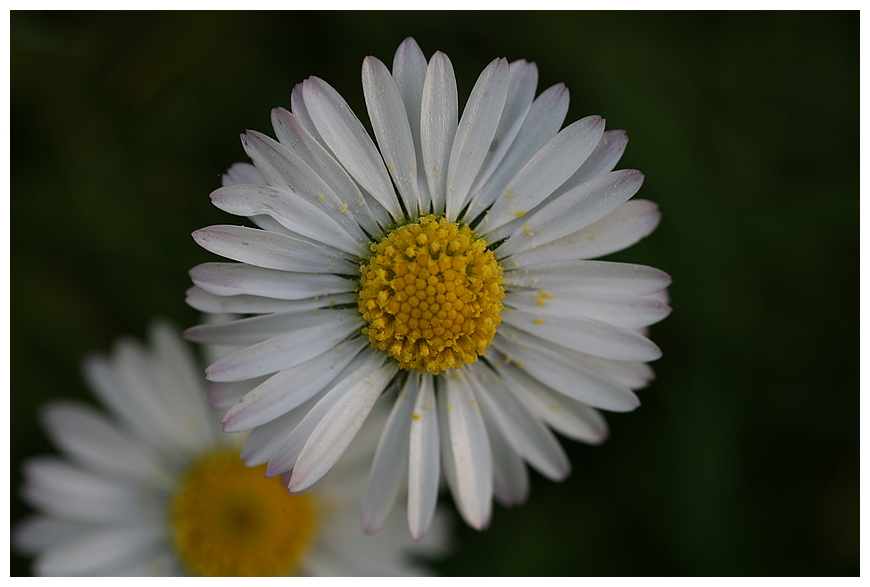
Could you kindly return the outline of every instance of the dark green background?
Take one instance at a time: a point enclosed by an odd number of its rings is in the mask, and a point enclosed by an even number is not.
[[[208,195],[227,166],[245,157],[236,135],[248,128],[270,132],[271,107],[288,105],[292,85],[317,74],[338,89],[360,116],[365,112],[359,73],[363,57],[371,53],[389,64],[401,39],[414,35],[428,57],[439,48],[453,60],[463,101],[481,69],[496,55],[538,62],[541,90],[561,80],[572,90],[568,122],[590,114],[603,115],[610,129],[626,129],[632,139],[620,167],[641,169],[647,177],[639,196],[659,202],[664,218],[654,235],[613,258],[661,267],[673,276],[672,315],[651,333],[665,354],[655,365],[658,376],[634,413],[609,415],[613,437],[599,448],[564,440],[575,470],[567,481],[555,484],[533,474],[531,500],[515,510],[496,509],[489,532],[458,528],[455,555],[437,566],[446,575],[856,575],[859,571],[859,440],[858,351],[859,25],[857,12],[645,13],[523,12],[11,13],[11,470],[13,523],[28,511],[16,497],[21,459],[51,450],[35,418],[36,408],[49,397],[87,397],[78,362],[87,351],[107,349],[119,334],[142,335],[151,317],[162,314],[187,327],[198,318],[183,302],[190,267],[213,258],[190,239],[191,230],[234,219],[210,206]],[[12,555],[12,574],[27,574],[27,561]]]

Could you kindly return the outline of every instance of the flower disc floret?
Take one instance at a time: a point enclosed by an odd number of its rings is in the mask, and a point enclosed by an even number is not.
[[[501,321],[502,299],[505,295],[502,269],[483,239],[476,238],[469,227],[430,215],[391,231],[380,241],[371,245],[373,256],[362,266],[359,308],[368,325],[361,331],[368,336],[372,346],[388,353],[404,369],[435,373],[476,361],[490,344]]]

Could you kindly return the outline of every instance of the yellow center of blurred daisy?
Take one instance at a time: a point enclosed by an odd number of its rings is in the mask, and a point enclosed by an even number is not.
[[[504,294],[502,269],[483,239],[475,238],[470,228],[430,215],[390,231],[380,242],[371,244],[373,255],[361,269],[361,289],[358,306],[368,325],[362,331],[369,339],[372,346],[388,353],[404,369],[435,373],[476,361],[491,342],[499,322]]]
[[[294,573],[313,540],[316,526],[316,510],[314,501],[309,494],[290,495],[278,479],[264,479],[265,466],[247,468],[238,457],[238,449],[213,452],[195,462],[183,476],[170,504],[170,523],[175,547],[181,562],[190,574],[200,576],[284,576]]]

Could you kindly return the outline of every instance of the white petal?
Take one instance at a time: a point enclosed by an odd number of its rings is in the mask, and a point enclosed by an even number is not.
[[[348,378],[352,383],[315,428],[303,447],[295,464],[288,489],[294,492],[303,491],[319,480],[335,463],[356,435],[376,401],[396,372],[396,366],[391,362],[378,368],[382,363],[383,357],[375,354],[371,361],[365,366],[363,374]]]
[[[605,420],[597,410],[557,392],[548,387],[512,363],[499,365],[497,373],[519,400],[541,417],[551,426],[563,435],[573,439],[592,444],[600,444],[608,437],[608,428]]]
[[[510,69],[507,59],[497,58],[490,63],[481,74],[472,90],[458,125],[451,151],[447,175],[446,196],[446,216],[448,220],[454,221],[465,203],[471,187],[490,148],[502,114],[509,85]]]
[[[388,419],[391,407],[387,401],[381,401],[376,404],[367,418],[367,423],[344,453],[343,460],[330,475],[329,487],[333,487],[338,482],[349,488],[353,486],[350,490],[354,495],[354,501],[364,492],[367,479],[365,473],[369,470],[381,435]],[[397,390],[390,387],[384,391],[390,393]],[[355,512],[357,503],[350,508]],[[355,532],[359,530],[358,523]]]
[[[515,177],[518,170],[522,169],[534,155],[556,135],[567,113],[569,98],[568,91],[562,83],[546,90],[534,101],[523,124],[503,158],[486,182],[480,186],[474,196],[464,217],[466,222],[470,222],[488,208],[511,179]]]
[[[182,425],[185,435],[193,440],[189,446],[205,449],[216,441],[218,433],[214,425],[214,413],[202,402],[205,386],[201,366],[175,326],[163,320],[156,320],[149,326],[149,338],[152,342],[151,367],[155,385],[166,391],[165,400],[168,407],[183,419]]]
[[[476,529],[481,530],[487,526],[490,520],[493,489],[492,460],[487,432],[475,397],[466,380],[467,374],[456,371],[456,379],[452,376],[443,377],[446,382],[445,405],[449,429],[449,442],[450,452],[444,456],[453,462],[456,478],[456,490],[455,496],[460,512],[467,523]]]
[[[139,527],[135,528],[110,528],[97,530],[72,542],[65,543],[50,550],[38,559],[36,567],[37,573],[44,576],[67,576],[109,574],[141,558],[143,551],[151,552],[160,540],[165,538],[162,534],[162,530],[154,527]]]
[[[356,302],[358,295],[351,293],[337,294],[299,300],[277,300],[273,298],[247,295],[225,296],[220,296],[209,293],[194,285],[186,291],[186,302],[192,307],[202,312],[213,313],[256,314],[268,314],[284,312],[305,312],[321,308],[327,308]]]
[[[361,243],[366,237],[356,221],[359,198],[359,190],[354,187],[340,196],[325,179],[335,179],[336,172],[330,173],[332,165],[328,157],[323,163],[323,176],[319,173],[320,167],[312,169],[303,159],[286,147],[267,136],[255,131],[248,131],[242,138],[243,146],[248,154],[272,186],[293,193],[296,197],[305,199],[311,204],[319,208],[344,228],[346,232]],[[346,182],[339,182],[335,189],[346,188]],[[353,205],[353,214],[349,209]],[[310,144],[315,142],[309,139]]]
[[[670,306],[656,300],[639,296],[628,296],[611,293],[580,291],[572,292],[571,296],[565,295],[543,299],[538,290],[516,289],[508,293],[503,301],[506,306],[531,315],[538,319],[550,318],[559,319],[583,316],[624,328],[635,329],[650,325],[664,319],[670,312]]]
[[[447,486],[457,509],[463,517],[462,508],[464,507],[460,501],[457,483],[457,474],[452,450],[447,407],[448,401],[446,395],[446,381],[440,374],[435,380],[437,388],[435,393],[436,401],[439,447],[441,466]]]
[[[340,556],[336,556],[327,545],[322,546],[318,544],[313,547],[300,563],[301,576],[322,577],[357,577],[362,576],[354,565],[343,560]]]
[[[369,55],[363,62],[362,78],[365,100],[374,133],[382,156],[392,179],[409,214],[416,217],[421,208],[420,198],[417,190],[417,158],[409,121],[401,95],[392,74],[382,62]]]
[[[250,239],[244,238],[248,232],[263,233],[268,248],[268,240],[272,236],[282,239],[288,239],[291,244],[291,249],[305,247],[318,251],[323,251],[326,256],[333,256],[345,260],[354,260],[354,256],[322,242],[313,240],[296,232],[288,230],[271,217],[265,214],[259,214],[248,218],[256,224],[256,228],[241,226],[211,226],[195,231],[191,235],[196,242],[201,238],[206,242],[214,241],[214,234],[228,231],[223,230],[228,228],[237,235],[228,240],[233,241],[243,237],[242,242],[238,243],[231,242],[230,245],[234,247],[235,255],[249,255],[253,252],[245,249],[250,246]],[[210,245],[199,243],[202,247],[212,251],[209,247],[226,246],[219,243]],[[253,254],[261,254],[256,250]],[[242,248],[238,249],[240,243]],[[232,258],[230,255],[223,255]],[[278,252],[279,257],[282,252]],[[298,251],[294,254],[299,255]],[[210,237],[209,233],[213,233]]]
[[[340,276],[331,274],[289,273],[284,271],[261,268],[241,263],[203,263],[190,270],[190,277],[195,284],[207,292],[215,295],[228,296],[243,294],[274,298],[282,300],[297,300],[353,291],[357,287],[355,282]]]
[[[350,320],[356,318],[359,313],[356,309],[324,309],[319,311],[303,312],[288,312],[262,315],[219,323],[198,325],[185,330],[185,337],[189,340],[202,343],[232,345],[240,346],[253,344],[298,330],[329,324],[337,320]]]
[[[319,135],[310,120],[306,118],[307,110],[303,113],[289,111],[281,107],[276,107],[271,110],[271,120],[275,136],[279,143],[299,159],[312,170],[316,170],[330,158],[335,168],[341,169],[340,165],[332,156],[322,141],[314,137]],[[302,83],[295,85],[290,101],[296,105],[294,100],[298,90],[301,101]],[[332,188],[337,187],[326,176],[319,173],[318,174]],[[322,154],[326,154],[326,158],[321,158]],[[304,108],[304,102],[299,104]]]
[[[419,393],[416,399],[410,431],[409,458],[408,519],[413,540],[419,540],[428,533],[434,514],[438,496],[439,462],[439,440],[438,417],[434,390],[435,386],[434,377],[430,374],[424,374],[421,380]]]
[[[239,432],[257,427],[295,408],[328,386],[348,363],[366,346],[367,341],[361,337],[351,341],[343,343],[314,358],[277,373],[247,394],[229,409],[221,421],[224,432]]]
[[[508,507],[516,506],[525,502],[529,493],[529,483],[528,472],[525,464],[493,419],[491,413],[482,402],[481,411],[486,423],[493,461],[493,488],[495,497],[503,506]]]
[[[114,566],[107,568],[101,573],[94,573],[98,576],[119,577],[178,577],[187,575],[175,554],[168,550],[165,545],[165,541],[161,540],[156,544],[137,551],[129,559],[124,561],[120,566]]]
[[[291,112],[297,119],[302,128],[325,149],[328,150],[328,147],[311,119],[310,115],[304,101],[304,84],[301,82],[296,84],[291,92]]]
[[[205,391],[205,397],[212,405],[215,409],[226,410],[240,400],[247,393],[267,378],[266,376],[241,381],[231,382],[209,382]]]
[[[322,143],[312,136],[311,131],[303,122],[301,117],[282,108],[275,108],[272,112],[272,123],[277,137],[282,145],[304,162],[306,166],[322,180],[340,200],[348,205],[355,221],[369,234],[376,234],[380,228],[359,187]],[[301,84],[296,87],[301,88]]]
[[[193,236],[195,241],[206,250],[230,259],[264,268],[295,272],[327,273],[353,275],[359,274],[359,267],[342,256],[334,249],[324,245],[319,247],[311,243],[271,232],[239,226],[216,225],[194,231]]]
[[[333,556],[351,562],[356,569],[355,575],[394,576],[413,576],[426,573],[426,568],[413,564],[414,555],[424,555],[429,554],[421,543],[410,542],[407,538],[407,530],[400,527],[402,533],[396,532],[397,523],[387,524],[384,531],[376,536],[367,536],[359,532],[357,528],[349,528],[339,536],[329,539],[328,546]],[[391,518],[391,522],[399,520]]]
[[[98,356],[89,358],[84,365],[86,375],[97,395],[136,433],[151,446],[177,449],[200,450],[213,442],[213,422],[203,420],[205,411],[201,403],[202,386],[200,374],[188,349],[181,343],[175,330],[159,323],[152,327],[151,337],[154,343],[152,348],[144,348],[137,340],[121,339],[116,343],[110,361]]]
[[[478,228],[478,234],[485,235],[490,242],[500,240],[509,235],[504,230],[496,231],[496,229],[512,221],[521,222],[520,218],[540,205],[550,201],[548,197],[581,165],[593,150],[603,133],[605,123],[603,119],[597,116],[590,116],[573,123],[561,131],[546,144],[507,184]]]
[[[142,502],[141,496],[133,487],[88,473],[62,460],[50,457],[37,457],[27,461],[24,466],[25,480],[22,495],[27,502],[51,514],[71,520],[105,523],[142,520],[146,516],[159,514],[155,505]]]
[[[622,170],[597,177],[554,200],[548,202],[527,219],[523,217],[524,223],[497,250],[497,255],[505,256],[548,243],[586,227],[610,213],[634,195],[640,188],[643,182],[643,174],[636,170]],[[507,235],[496,230],[490,238],[497,240]]]
[[[646,387],[654,377],[654,373],[651,367],[645,362],[633,361],[624,361],[607,359],[580,352],[541,338],[533,337],[536,343],[568,358],[576,363],[592,369],[602,375],[620,384],[636,390]],[[516,329],[511,331],[525,334]]]
[[[299,240],[305,241],[312,244],[319,245],[323,244],[321,241],[315,240],[303,235],[288,229],[270,216],[265,214],[259,214],[248,217],[254,224],[256,228],[262,229],[266,231],[284,235]]]
[[[139,422],[141,428],[147,428],[149,436],[155,446],[171,447],[175,450],[182,448],[195,451],[204,449],[209,443],[211,439],[200,426],[189,426],[186,402],[179,398],[175,382],[167,382],[167,377],[161,377],[153,359],[137,340],[130,339],[121,339],[114,346],[111,363],[120,385],[121,393],[130,399],[133,409],[130,417]]]
[[[222,175],[222,186],[251,183],[256,184],[267,184],[267,181],[255,166],[248,163],[235,163],[230,167],[226,173]]]
[[[424,170],[425,166],[423,156],[421,134],[421,111],[423,91],[427,68],[427,62],[420,48],[413,39],[407,38],[399,47],[396,52],[393,63],[393,75],[406,111],[414,144],[414,149],[416,156],[416,172],[421,205],[421,211],[428,212],[431,202],[428,183]]]
[[[257,427],[249,433],[242,448],[240,455],[247,467],[257,466],[268,462],[276,452],[286,441],[290,435],[319,400],[320,396],[315,396],[294,409],[271,421]]]
[[[542,264],[531,267],[504,271],[505,286],[525,287],[543,290],[546,295],[572,295],[573,291],[581,290],[639,296],[658,291],[670,285],[671,279],[665,272],[648,266],[602,261],[561,261]]]
[[[450,519],[445,515],[444,508],[439,508],[432,522],[429,532],[424,539],[417,541],[408,541],[408,527],[403,516],[396,515],[389,518],[378,535],[382,537],[390,543],[400,548],[409,555],[422,555],[426,557],[445,555],[452,544],[452,538],[449,525]]]
[[[553,197],[557,197],[598,176],[612,171],[624,152],[628,142],[628,138],[624,130],[605,131],[594,150],[579,169],[564,183],[554,192]]]
[[[402,217],[400,207],[382,159],[377,149],[362,124],[341,96],[326,82],[313,76],[303,82],[303,94],[306,106],[313,122],[328,146],[351,176],[383,206],[395,220]]]
[[[492,372],[481,366],[473,369],[476,378],[469,378],[473,389],[480,402],[483,413],[502,433],[504,438],[519,455],[542,474],[552,480],[559,481],[565,479],[570,472],[570,464],[564,451],[555,436],[521,403],[510,392],[506,387],[496,380]],[[487,429],[492,432],[493,426],[488,425]]]
[[[419,566],[414,566],[404,558],[400,558],[400,553],[395,549],[389,548],[376,537],[368,537],[362,534],[357,535],[345,533],[339,539],[326,544],[321,544],[307,556],[306,565],[313,569],[316,575],[332,577],[363,577],[414,576],[425,574],[426,568]]]
[[[510,78],[508,92],[499,125],[493,138],[492,143],[471,190],[471,194],[476,194],[493,173],[505,155],[523,124],[533,101],[538,79],[538,73],[536,65],[523,60],[510,62]]]
[[[321,395],[317,395],[309,401],[315,401],[314,405],[307,412],[299,424],[295,426],[290,434],[280,443],[271,457],[267,469],[266,476],[271,477],[288,471],[293,468],[300,453],[314,430],[329,411],[343,395],[361,379],[365,377],[380,365],[377,361],[378,352],[373,349],[366,349],[352,360],[335,379],[336,384]]]
[[[61,543],[74,540],[83,533],[89,530],[91,526],[81,523],[51,517],[31,516],[13,526],[11,536],[13,548],[21,554],[32,556],[43,550]]]
[[[570,318],[563,316],[557,317],[505,309],[501,314],[503,322],[537,337],[574,350],[595,356],[622,361],[652,361],[661,357],[661,351],[652,341],[629,329],[617,327],[607,323],[583,317]]]
[[[317,206],[289,191],[263,185],[249,184],[221,187],[209,196],[215,206],[229,213],[241,216],[252,216],[266,213],[286,228],[294,232],[339,249],[354,255],[365,253],[368,240],[362,232],[357,230],[357,240],[338,222],[322,208]]]
[[[656,204],[646,200],[630,200],[600,219],[575,232],[548,243],[512,255],[506,262],[512,265],[526,266],[562,260],[597,258],[627,248],[651,233],[658,225],[661,215]]]
[[[423,157],[434,213],[444,213],[446,202],[447,178],[451,151],[457,129],[458,113],[458,97],[456,83],[452,65],[447,56],[439,51],[432,56],[426,74],[423,91],[421,110],[421,130]]]
[[[568,354],[559,352],[538,343],[535,337],[502,323],[492,345],[511,360],[516,362],[532,376],[559,392],[591,406],[612,411],[622,412],[631,411],[639,405],[639,400],[631,390],[583,364],[578,363]]]
[[[645,297],[659,301],[666,304],[670,302],[670,297],[669,293],[667,289],[663,289],[649,294],[645,294]]]
[[[120,380],[114,368],[104,356],[98,355],[91,355],[84,361],[84,373],[89,386],[103,403],[109,407],[129,428],[149,445],[160,446],[163,436],[163,430],[159,429],[153,418],[145,418],[135,398],[129,394]]]
[[[120,429],[94,410],[84,405],[67,402],[56,402],[45,407],[41,414],[43,423],[53,440],[60,448],[91,468],[104,474],[134,480],[140,480],[151,477],[166,482],[172,480],[160,465],[153,451]]]
[[[210,365],[206,370],[206,377],[212,381],[233,381],[247,379],[289,368],[319,355],[334,347],[360,327],[362,319],[344,314],[334,315],[334,319],[321,324],[293,331],[225,355]]]
[[[397,396],[389,417],[383,429],[372,464],[362,504],[362,527],[365,534],[373,534],[381,528],[392,509],[408,470],[408,449],[412,415],[416,402],[421,377],[416,373],[410,373],[401,391]]]
[[[558,347],[559,352],[565,353],[576,362],[583,364],[599,372],[620,384],[635,390],[646,387],[654,377],[654,373],[651,367],[645,362],[633,361],[621,361],[602,358],[583,353],[564,347]]]

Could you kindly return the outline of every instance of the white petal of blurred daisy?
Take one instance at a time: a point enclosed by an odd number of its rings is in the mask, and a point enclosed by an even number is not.
[[[315,489],[303,494],[289,494],[280,479],[264,479],[265,467],[247,468],[239,458],[239,438],[221,433],[210,407],[202,398],[204,382],[180,334],[162,322],[153,327],[151,344],[146,348],[131,340],[119,341],[111,357],[91,357],[86,363],[86,376],[92,388],[113,413],[111,418],[81,403],[64,401],[48,405],[41,414],[47,431],[69,459],[57,457],[37,457],[25,462],[23,498],[40,512],[14,528],[13,543],[21,553],[35,556],[34,572],[40,575],[176,576],[181,575],[233,576],[280,575],[424,575],[427,569],[412,560],[412,556],[438,554],[445,546],[445,524],[439,513],[437,535],[418,543],[409,538],[401,517],[394,516],[385,536],[367,536],[359,530],[358,510],[366,485],[367,464],[371,462],[386,411],[365,427],[349,453]]]
[[[313,76],[292,90],[290,111],[278,107],[271,114],[277,141],[252,130],[242,135],[242,144],[255,165],[233,165],[211,198],[221,210],[250,218],[259,228],[213,226],[194,232],[195,241],[210,251],[240,263],[206,263],[194,268],[187,302],[203,312],[235,312],[255,315],[228,324],[196,326],[185,333],[196,342],[247,345],[216,360],[207,370],[210,400],[228,411],[222,421],[225,432],[253,430],[244,453],[249,464],[267,463],[269,476],[291,471],[289,490],[302,491],[320,478],[349,446],[375,400],[391,388],[398,390],[374,463],[363,508],[363,529],[377,531],[407,476],[409,525],[415,539],[426,534],[435,506],[441,469],[464,520],[479,530],[489,523],[492,496],[507,505],[523,502],[529,490],[525,461],[551,480],[562,480],[569,472],[569,462],[551,429],[586,443],[601,443],[608,431],[598,410],[630,411],[639,405],[635,392],[654,377],[646,363],[661,356],[658,347],[638,332],[670,312],[665,296],[670,276],[651,267],[589,260],[628,247],[654,230],[660,217],[655,203],[631,200],[644,178],[637,170],[612,171],[628,143],[624,131],[604,131],[604,119],[592,115],[561,129],[569,97],[561,83],[535,97],[538,70],[532,62],[495,59],[481,74],[460,114],[451,62],[439,51],[428,62],[413,39],[406,39],[396,52],[392,72],[374,56],[363,60],[362,81],[376,144],[339,94],[324,81]]]

